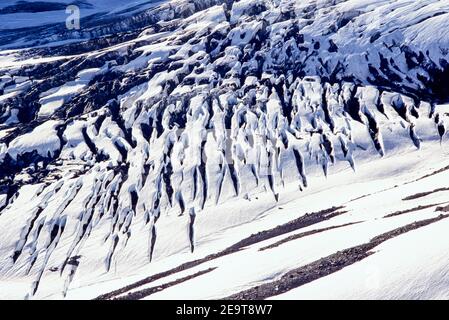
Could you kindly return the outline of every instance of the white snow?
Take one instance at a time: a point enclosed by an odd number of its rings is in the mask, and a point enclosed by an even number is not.
[[[41,117],[47,117],[51,115],[60,108],[72,97],[83,90],[95,76],[99,75],[107,71],[109,67],[109,64],[107,64],[102,68],[93,68],[84,70],[79,72],[75,80],[68,82],[64,85],[60,87],[51,89],[48,91],[41,94],[41,98],[39,101],[41,105],[38,116]]]
[[[447,58],[449,1],[367,0],[338,1],[330,7],[327,1],[262,0],[234,2],[229,12],[219,3],[182,19],[172,20],[176,12],[194,10],[186,1],[173,0],[165,7],[158,27],[149,26],[137,38],[79,55],[41,57],[28,50],[0,51],[0,165],[12,164],[13,181],[19,188],[14,197],[0,193],[0,298],[90,299],[147,277],[221,251],[250,236],[321,210],[342,205],[345,214],[253,244],[240,250],[127,291],[124,295],[167,283],[212,267],[213,271],[150,295],[144,299],[203,299],[222,298],[279,278],[285,273],[342,250],[368,242],[376,236],[410,223],[440,216],[435,207],[448,204],[448,178],[449,105],[414,100],[403,89],[422,90],[425,63],[410,69],[402,45],[417,53],[427,50],[426,56],[438,66]],[[449,243],[446,239],[447,219],[391,239],[376,248],[371,256],[344,269],[273,298],[292,299],[405,299],[448,299]],[[44,81],[31,67],[51,62],[92,61],[108,55],[124,58],[93,68],[82,65],[67,81],[37,95],[40,107],[30,123],[20,123],[20,111],[29,112],[11,101]],[[119,18],[156,6],[158,2],[89,1],[95,7],[81,11],[84,17],[99,12],[101,17]],[[62,11],[32,14],[22,13],[3,15],[0,30],[64,21]],[[97,74],[117,73],[113,88],[127,88],[119,94],[111,91],[108,105],[94,106],[96,92],[87,91]],[[57,120],[65,103],[88,92],[93,95],[85,112]],[[373,70],[384,73],[380,55],[395,66],[385,77],[397,76],[394,89],[373,86]],[[347,225],[300,238],[263,251],[258,250],[304,231]],[[33,152],[52,161],[28,164],[25,155]],[[430,207],[388,218],[387,214],[427,205]],[[430,193],[409,201],[404,198],[424,192]],[[326,80],[340,67],[336,81]],[[296,76],[293,71],[297,66],[305,76]],[[286,18],[286,12],[297,13],[294,19]],[[1,3],[0,8],[14,3],[8,0]],[[46,168],[44,178],[35,173]],[[331,40],[337,48],[331,51]]]
[[[60,121],[50,120],[37,127],[31,132],[20,136],[15,139],[9,144],[7,152],[13,159],[17,159],[18,156],[35,151],[40,155],[44,157],[52,156],[56,151],[60,149],[60,140],[57,134],[57,128],[61,123]]]

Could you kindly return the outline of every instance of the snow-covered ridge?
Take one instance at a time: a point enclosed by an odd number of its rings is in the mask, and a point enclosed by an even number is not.
[[[23,281],[27,285],[10,296],[42,297],[57,292],[70,293],[71,288],[95,283],[95,277],[111,278],[167,270],[176,261],[184,262],[247,237],[231,230],[263,231],[304,214],[340,205],[346,214],[340,226],[356,225],[362,220],[364,229],[402,205],[398,198],[382,211],[361,219],[347,202],[370,193],[375,194],[394,189],[394,183],[404,188],[404,197],[418,193],[421,184],[405,175],[407,169],[419,168],[419,175],[426,176],[437,197],[426,209],[429,223],[438,223],[440,194],[445,192],[441,178],[446,175],[444,159],[449,135],[449,111],[446,84],[449,77],[447,20],[449,1],[282,1],[268,0],[248,1],[176,0],[140,10],[117,23],[118,15],[104,24],[97,22],[80,31],[90,41],[0,52],[0,229],[6,232],[0,246],[0,284],[11,285]],[[211,296],[230,296],[270,277],[268,273],[282,274],[296,264],[292,256],[290,262],[277,268],[271,266],[244,284],[237,282]],[[327,176],[335,190],[364,176],[364,190],[349,189],[344,197],[332,198],[322,182]],[[402,220],[393,218],[372,231],[372,238],[415,221],[407,215]],[[312,253],[309,263],[338,250],[371,240],[363,237]],[[58,41],[72,38],[67,32],[51,28],[42,39]],[[332,230],[338,215],[325,216],[297,230],[329,220]],[[307,204],[316,192],[329,199],[318,205]],[[370,165],[377,170],[372,176],[378,183],[368,193]],[[281,207],[289,213],[279,221],[274,213]],[[283,245],[271,250],[284,256]],[[404,161],[402,170],[395,168],[397,160]],[[370,198],[358,201],[369,207]],[[305,206],[297,214],[295,206]],[[422,157],[415,162],[407,158]],[[393,198],[394,190],[385,194]]]

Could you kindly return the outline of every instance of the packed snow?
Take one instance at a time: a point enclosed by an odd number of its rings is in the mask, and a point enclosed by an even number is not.
[[[388,1],[352,0],[342,1],[248,0],[232,1],[198,0],[193,6],[188,0],[122,2],[89,0],[81,14],[95,17],[76,34],[49,24],[65,20],[60,9],[35,13],[1,11],[16,2],[7,0],[0,5],[0,37],[8,50],[0,51],[0,174],[0,298],[37,299],[202,299],[243,297],[283,299],[404,299],[448,299],[448,264],[444,258],[449,250],[444,231],[447,227],[449,158],[448,34],[449,1]],[[23,27],[44,26],[29,32],[17,29]],[[366,251],[353,258],[350,249]],[[284,291],[275,293],[280,282]]]

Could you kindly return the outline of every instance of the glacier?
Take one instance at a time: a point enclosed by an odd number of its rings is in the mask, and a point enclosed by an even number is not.
[[[40,12],[9,12],[16,1],[6,1],[0,5],[0,226],[0,299],[49,299],[448,299],[449,293],[447,252],[449,148],[449,1],[363,0],[223,0],[132,1],[126,5],[118,1],[82,1],[81,30],[66,30],[64,12],[57,8],[62,1],[46,1],[50,8]]]

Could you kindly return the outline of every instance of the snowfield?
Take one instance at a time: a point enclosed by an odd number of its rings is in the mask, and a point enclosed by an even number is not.
[[[50,1],[36,13],[26,12],[33,9],[8,0],[0,5],[0,42],[0,144],[0,299],[449,299],[449,274],[447,230],[449,221],[449,56],[449,1],[293,0],[224,1],[206,0],[139,1],[129,2],[84,0],[82,28],[76,33],[65,30],[59,8],[61,1]]]

